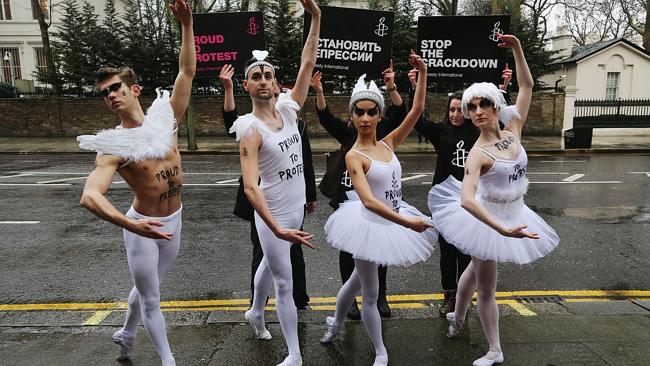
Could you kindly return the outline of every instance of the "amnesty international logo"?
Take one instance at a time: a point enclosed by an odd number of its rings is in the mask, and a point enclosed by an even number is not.
[[[248,26],[247,33],[253,36],[258,35],[260,31],[260,27],[257,23],[256,25],[256,19],[255,17],[251,17],[249,20],[249,24]]]
[[[462,148],[465,142],[461,140],[456,146],[457,148],[456,152],[454,153],[455,157],[452,161],[452,165],[459,167],[464,168],[466,160],[468,153],[465,149]]]
[[[496,42],[498,42],[498,39],[496,35],[497,33],[502,34],[505,32],[503,30],[498,27],[500,27],[500,23],[498,20],[494,25],[494,27],[491,32],[491,34],[489,37],[490,40]]]
[[[383,17],[379,19],[379,21],[378,25],[377,25],[374,33],[381,37],[383,37],[387,34],[388,28],[388,26],[384,24],[385,20],[385,17]]]

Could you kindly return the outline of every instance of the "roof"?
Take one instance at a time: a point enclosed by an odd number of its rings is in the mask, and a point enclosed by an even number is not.
[[[601,51],[614,45],[618,43],[623,43],[631,47],[641,53],[649,57],[650,57],[650,52],[647,51],[624,38],[619,38],[611,40],[604,41],[582,46],[577,47],[572,51],[572,55],[565,59],[554,62],[554,64],[563,64],[577,62]]]

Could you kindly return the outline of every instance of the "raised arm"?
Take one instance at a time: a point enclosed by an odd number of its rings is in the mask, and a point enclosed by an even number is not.
[[[219,78],[222,85],[224,89],[224,104],[223,108],[224,112],[231,112],[236,109],[234,98],[234,87],[233,83],[232,78],[234,74],[234,70],[233,66],[229,64],[225,64],[222,68],[220,72]]]
[[[302,107],[306,98],[308,92],[310,79],[316,62],[316,54],[318,47],[320,30],[321,12],[315,0],[300,0],[306,14],[311,14],[311,23],[309,32],[302,51],[300,68],[298,74],[294,87],[291,94],[292,98]]]
[[[515,118],[505,127],[511,131],[521,140],[521,134],[529,109],[532,97],[532,93],[534,82],[528,66],[519,40],[514,35],[502,35],[498,38],[500,39],[499,47],[512,49],[515,61],[515,66],[517,74],[517,81],[519,89],[515,105],[521,118]]]
[[[319,71],[315,72],[310,81],[310,85],[314,90],[316,94],[316,103],[317,111],[321,111],[325,110],[326,106],[327,106],[321,81],[322,77],[322,73]]]
[[[305,232],[281,227],[272,215],[262,191],[259,187],[259,170],[258,166],[259,160],[259,149],[262,143],[262,139],[258,132],[241,138],[239,147],[240,151],[240,159],[245,195],[257,213],[277,237],[293,243],[300,243],[309,247],[314,248],[308,241],[314,236]]]
[[[492,159],[474,147],[470,152],[465,165],[465,174],[462,182],[461,197],[461,206],[471,214],[484,223],[502,235],[521,238],[526,237],[534,239],[539,239],[537,234],[524,231],[527,225],[521,225],[511,228],[507,228],[502,225],[500,221],[495,218],[477,201],[475,197],[480,175],[482,169],[487,169],[494,163]]]
[[[412,130],[415,124],[424,110],[426,92],[427,76],[427,66],[421,58],[412,51],[409,56],[409,60],[418,70],[417,86],[413,100],[413,105],[402,123],[393,131],[383,139],[390,147],[394,150],[406,139]]]
[[[157,239],[164,239],[171,240],[171,233],[164,233],[157,230],[156,227],[164,226],[164,223],[154,220],[133,220],[127,217],[113,206],[105,196],[112,182],[113,176],[117,170],[122,158],[111,155],[98,155],[95,163],[96,167],[87,178],[80,202],[81,206],[87,209],[95,215],[113,224],[142,236]]]
[[[175,0],[174,4],[169,5],[170,9],[176,18],[181,24],[181,48],[179,56],[179,72],[175,81],[170,101],[174,114],[176,120],[180,119],[186,111],[191,93],[192,83],[196,70],[196,54],[193,30],[193,20],[190,7],[186,0]]]
[[[393,61],[391,58],[389,68],[388,68],[382,72],[384,82],[386,86],[387,91],[389,94],[393,105],[398,107],[402,105],[403,101],[399,93],[395,84],[395,74],[393,68]]]
[[[345,155],[346,166],[351,178],[354,188],[363,204],[367,209],[380,216],[386,219],[416,231],[421,232],[433,226],[425,220],[420,218],[408,217],[398,214],[375,197],[373,195],[364,171],[363,166],[364,157],[354,151],[350,151]]]

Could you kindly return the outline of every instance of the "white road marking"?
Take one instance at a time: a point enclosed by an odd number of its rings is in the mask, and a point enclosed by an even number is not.
[[[111,183],[116,184],[122,184],[127,183],[123,180],[119,180],[121,181],[114,181]]]
[[[322,182],[320,181],[324,178],[320,177],[322,178],[316,178],[315,181],[317,183]]]
[[[407,181],[409,180],[421,178],[427,176],[423,174],[418,174],[416,175],[415,175],[407,177],[402,177],[401,179],[402,183],[403,181]]]
[[[36,224],[40,223],[40,221],[0,221],[0,224]]]
[[[532,181],[529,183],[534,184],[619,184],[623,182],[621,181],[579,181],[569,182],[565,181],[551,182],[543,182],[545,181],[539,182],[532,182]]]
[[[574,174],[570,176],[561,180],[564,182],[573,182],[585,176],[584,174]]]
[[[87,176],[83,176],[81,177],[63,178],[61,179],[51,180],[36,182],[39,184],[45,184],[54,183],[72,180],[84,179],[88,177]]]
[[[46,187],[67,186],[71,186],[71,184],[67,183],[59,183],[47,184],[27,183],[0,183],[0,186],[33,186]]]
[[[31,173],[23,173],[19,174],[6,176],[0,176],[0,179],[11,178],[13,178],[25,176],[29,176],[34,175]]]
[[[233,179],[218,181],[214,183],[217,184],[221,185],[229,183],[238,182],[239,179],[237,178]]]
[[[650,172],[630,172],[628,173],[635,174],[644,174],[648,177],[650,178]]]
[[[539,162],[548,163],[586,163],[589,161],[585,160],[543,160]]]
[[[566,172],[526,172],[526,175],[567,175],[570,173]]]

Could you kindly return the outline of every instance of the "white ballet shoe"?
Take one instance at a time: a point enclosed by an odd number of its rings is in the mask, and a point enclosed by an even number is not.
[[[264,340],[268,340],[272,339],[270,332],[265,328],[264,324],[258,326],[257,317],[252,310],[246,311],[244,315],[249,324],[253,330],[257,339]]]
[[[289,354],[282,363],[281,363],[276,366],[302,366],[302,357],[299,355],[293,355]]]
[[[333,339],[338,333],[340,329],[335,325],[335,321],[334,317],[326,317],[325,323],[327,328],[325,333],[322,339],[321,338],[321,343],[331,343]]]
[[[478,359],[473,362],[473,366],[491,366],[495,364],[500,364],[504,362],[504,357],[502,352],[493,351],[489,351],[486,355]]]
[[[119,361],[124,361],[133,359],[133,346],[134,340],[127,338],[122,328],[112,335],[113,342],[120,346],[120,355],[115,359]]]
[[[452,338],[457,336],[459,334],[463,324],[464,323],[460,322],[456,319],[455,312],[451,312],[446,314],[446,318],[449,324],[447,335],[448,338]]]
[[[388,356],[386,355],[377,355],[373,364],[373,366],[387,366],[388,364]]]

